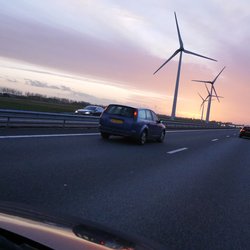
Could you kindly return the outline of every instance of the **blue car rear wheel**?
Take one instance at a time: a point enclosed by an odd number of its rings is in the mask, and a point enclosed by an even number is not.
[[[138,144],[140,145],[144,145],[146,143],[147,139],[147,133],[145,129],[144,132],[143,130],[138,139]]]

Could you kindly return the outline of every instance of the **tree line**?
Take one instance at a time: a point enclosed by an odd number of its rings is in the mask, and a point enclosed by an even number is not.
[[[83,101],[78,101],[67,99],[68,98],[50,97],[48,96],[30,92],[23,92],[16,89],[5,87],[1,87],[0,90],[0,96],[5,97],[13,97],[17,98],[33,100],[38,101],[42,101],[51,103],[64,104],[73,104],[85,106],[90,104],[90,103]]]

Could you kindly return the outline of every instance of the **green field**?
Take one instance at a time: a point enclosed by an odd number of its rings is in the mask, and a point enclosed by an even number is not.
[[[0,97],[0,109],[4,109],[25,110],[31,111],[48,112],[73,112],[77,109],[82,108],[82,106],[72,103],[74,104],[68,103],[69,104],[59,103],[50,103],[50,102],[34,100],[26,99],[11,97]]]

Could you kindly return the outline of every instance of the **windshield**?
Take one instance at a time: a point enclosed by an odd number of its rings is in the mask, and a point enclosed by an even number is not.
[[[14,202],[13,210],[21,205],[33,207],[43,215],[44,211],[58,215],[75,216],[87,221],[104,229],[103,237],[94,238],[82,228],[80,242],[87,238],[94,244],[103,243],[105,239],[112,243],[109,237],[117,234],[130,246],[138,246],[133,242],[150,242],[158,249],[191,249],[250,249],[250,117],[249,113],[250,99],[250,0],[188,0],[148,0],[144,1],[104,0],[0,0],[0,206],[1,215],[1,202]],[[6,230],[3,223],[0,219],[0,229]]]

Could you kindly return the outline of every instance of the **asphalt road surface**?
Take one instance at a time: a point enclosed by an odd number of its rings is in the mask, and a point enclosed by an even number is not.
[[[132,141],[114,137],[107,141],[101,139],[100,135],[94,131],[88,135],[79,130],[39,130],[27,131],[26,130],[0,130],[0,200],[19,202],[49,210],[77,216],[100,223],[119,231],[146,238],[162,244],[167,249],[249,249],[250,243],[250,139],[238,139],[238,130],[172,131],[168,132],[164,143],[150,142],[143,146],[137,145]]]

